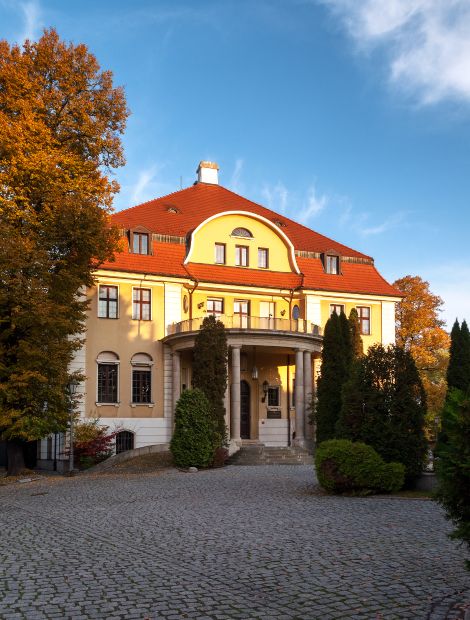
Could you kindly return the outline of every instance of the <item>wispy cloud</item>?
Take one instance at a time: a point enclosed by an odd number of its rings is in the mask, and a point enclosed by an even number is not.
[[[19,6],[24,19],[23,32],[19,35],[18,39],[21,43],[27,40],[34,41],[39,34],[39,32],[43,25],[41,18],[41,9],[38,0],[28,0],[30,1],[17,3]]]
[[[358,230],[359,233],[364,236],[369,236],[381,234],[395,228],[404,223],[406,214],[403,212],[399,212],[390,217],[389,217],[379,224],[368,226],[359,227]],[[362,214],[367,216],[363,218],[363,221],[368,218],[368,214]]]
[[[325,194],[318,195],[315,185],[312,185],[308,191],[307,205],[300,212],[298,216],[299,221],[303,223],[307,223],[311,219],[319,215],[324,209],[329,201],[329,197]]]
[[[236,160],[235,167],[230,180],[229,187],[234,192],[238,193],[242,192],[241,179],[241,175],[244,163],[243,159],[240,158]]]
[[[385,50],[391,82],[402,88],[424,105],[447,99],[463,100],[470,103],[470,4],[468,0],[385,0],[316,0],[330,8],[334,15],[340,19],[361,50],[380,48]]]
[[[265,201],[268,208],[283,214],[286,212],[289,194],[288,190],[282,182],[277,182],[274,186],[270,185],[265,185],[262,190],[261,193]]]

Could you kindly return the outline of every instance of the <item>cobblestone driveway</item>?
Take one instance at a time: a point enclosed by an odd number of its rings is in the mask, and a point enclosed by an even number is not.
[[[456,603],[470,600],[458,592],[470,587],[463,565],[464,551],[445,537],[450,528],[438,506],[430,501],[320,497],[312,494],[313,471],[308,466],[235,467],[191,474],[170,470],[160,475],[128,476],[82,476],[72,479],[59,478],[0,488],[0,616],[2,620],[56,618],[202,619],[427,618],[464,617],[463,612],[450,611]]]

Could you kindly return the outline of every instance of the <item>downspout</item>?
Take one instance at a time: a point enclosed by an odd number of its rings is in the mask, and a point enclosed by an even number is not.
[[[185,287],[188,291],[189,295],[189,320],[191,323],[193,316],[193,295],[195,291],[198,287],[199,285],[199,281],[196,277],[191,274],[184,263],[183,262],[183,267],[188,274],[191,280],[192,280],[196,283],[194,285],[191,289],[190,287],[185,285]]]
[[[291,355],[287,354],[287,410],[288,432],[288,447],[292,446],[291,445],[291,430],[290,407],[290,356]]]

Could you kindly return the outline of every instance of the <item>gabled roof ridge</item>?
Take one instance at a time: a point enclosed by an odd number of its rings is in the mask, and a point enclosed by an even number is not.
[[[193,188],[194,184],[193,185],[174,191],[162,196],[150,199],[141,203],[135,205],[122,210],[113,212],[111,215],[118,215],[126,213],[135,209],[149,204],[153,202],[162,200],[174,195],[175,194],[179,194]]]
[[[275,212],[271,209],[244,197],[223,186],[218,186],[226,191],[244,199],[254,205],[268,211],[274,215],[278,216],[280,220],[283,219],[290,223],[303,228],[306,232],[311,233],[313,232],[320,237],[327,241],[331,241],[333,245],[340,245],[346,249],[352,251],[353,253],[360,254],[367,258],[372,259],[372,257],[334,240],[327,236],[320,233],[313,229],[308,227],[301,223],[291,219],[283,214]]]

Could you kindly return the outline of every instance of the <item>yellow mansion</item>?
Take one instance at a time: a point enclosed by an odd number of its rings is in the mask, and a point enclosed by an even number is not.
[[[322,344],[322,329],[332,311],[357,309],[365,346],[378,342],[386,344],[394,342],[395,306],[401,295],[380,276],[370,258],[228,190],[218,184],[218,166],[212,162],[200,162],[195,185],[115,214],[112,219],[122,232],[124,250],[113,261],[102,265],[96,273],[96,286],[88,290],[90,304],[85,345],[73,364],[86,375],[80,406],[82,417],[97,417],[111,429],[120,428],[116,451],[158,444],[168,444],[172,433],[175,404],[183,390],[191,385],[193,343],[204,317],[212,313],[225,324],[229,348],[228,383],[225,406],[232,453],[248,439],[269,446],[304,445],[311,437],[307,407],[312,397]]]

